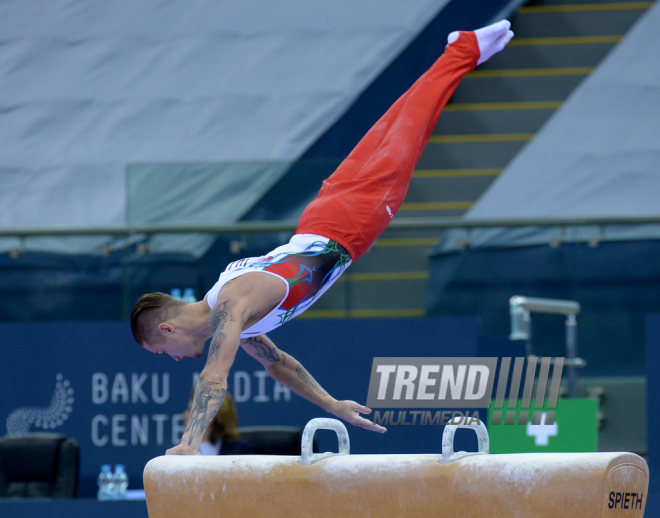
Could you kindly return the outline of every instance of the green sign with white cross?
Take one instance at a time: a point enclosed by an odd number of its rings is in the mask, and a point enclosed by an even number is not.
[[[506,424],[504,419],[498,424],[492,424],[492,420],[494,401],[489,409],[487,421],[490,443],[490,453],[568,452],[596,452],[598,447],[598,401],[594,399],[559,399],[556,409],[550,409],[555,411],[554,424],[545,424],[545,417],[549,409],[521,408],[520,399],[516,409],[509,409],[506,399],[501,410],[505,414],[509,412],[515,412],[515,418],[512,424]],[[530,418],[527,424],[518,424],[518,415],[521,410],[529,412]],[[535,411],[541,411],[541,424],[532,424],[531,414]]]

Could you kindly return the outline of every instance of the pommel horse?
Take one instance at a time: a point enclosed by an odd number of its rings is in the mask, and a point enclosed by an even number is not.
[[[645,460],[632,453],[569,453],[489,454],[488,434],[483,423],[475,426],[447,425],[443,433],[442,454],[351,455],[349,436],[344,424],[334,419],[314,419],[307,424],[303,434],[301,456],[161,456],[150,461],[144,469],[144,485],[150,518],[276,518],[329,517],[337,518],[452,517],[493,518],[497,517],[552,518],[594,518],[643,517],[648,491],[649,472]],[[336,430],[339,441],[339,453],[312,453],[313,435],[319,429]],[[474,429],[478,436],[479,452],[453,452],[453,437],[458,427]]]

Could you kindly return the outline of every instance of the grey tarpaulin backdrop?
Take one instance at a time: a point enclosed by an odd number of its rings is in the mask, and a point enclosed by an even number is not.
[[[252,205],[289,167],[288,162],[261,161],[249,162],[149,164],[130,164],[127,168],[127,223],[131,225],[163,223],[196,223],[229,222],[238,220]],[[177,235],[154,235],[149,244],[151,253],[187,252],[199,258],[213,244],[214,236],[201,234]]]
[[[488,218],[564,216],[608,216],[660,214],[658,195],[660,191],[660,69],[660,39],[656,36],[660,22],[660,4],[656,4],[630,31],[590,77],[584,81],[527,146],[519,154],[467,214],[466,218]],[[512,246],[545,243],[557,233],[556,229],[473,230],[470,236],[471,246]],[[633,227],[606,227],[601,237],[607,240],[640,239],[660,236],[660,229],[654,225]],[[565,241],[585,241],[600,230],[596,228],[580,227],[563,236]],[[456,239],[465,236],[458,232],[447,233],[437,251],[453,249]]]
[[[3,227],[116,225],[125,223],[125,164],[139,162],[184,162],[277,161],[272,168],[259,167],[251,194],[257,199],[283,170],[280,162],[292,162],[331,125],[382,70],[405,48],[449,0],[339,0],[332,2],[312,2],[252,0],[194,0],[174,2],[167,0],[122,0],[110,3],[63,0],[13,0],[0,4],[0,30],[4,38],[0,50],[2,92],[0,110],[0,223]],[[54,251],[93,251],[99,243],[75,239],[55,246],[51,240],[29,241],[26,248]],[[195,214],[197,195],[185,200],[185,215]],[[15,243],[4,241],[0,246],[4,251]],[[204,213],[209,201],[200,201],[200,211]],[[224,213],[225,222],[236,218]]]

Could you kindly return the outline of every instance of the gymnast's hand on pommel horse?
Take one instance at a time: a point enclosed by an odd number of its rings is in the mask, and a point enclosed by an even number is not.
[[[290,241],[264,256],[243,259],[230,264],[201,302],[185,303],[162,293],[144,295],[137,302],[131,315],[131,329],[138,344],[150,352],[169,355],[176,360],[203,356],[206,340],[211,339],[207,361],[197,383],[190,418],[180,445],[168,450],[167,454],[197,454],[205,430],[222,404],[227,386],[227,376],[240,346],[261,363],[274,379],[329,412],[354,425],[382,433],[386,430],[359,415],[372,412],[354,401],[338,401],[331,397],[295,359],[277,348],[265,334],[305,311],[333,284],[352,262],[364,254],[385,229],[404,200],[413,171],[442,110],[464,75],[502,49],[513,37],[508,20],[471,32],[450,33],[445,53],[392,106],[374,125],[332,175],[324,181],[317,197],[306,208]]]

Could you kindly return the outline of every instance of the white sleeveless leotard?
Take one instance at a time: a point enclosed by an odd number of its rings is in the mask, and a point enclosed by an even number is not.
[[[286,285],[287,291],[280,304],[262,319],[241,333],[241,338],[256,336],[271,331],[308,309],[339,277],[351,263],[351,257],[341,245],[324,237],[311,234],[295,234],[288,243],[277,248],[264,256],[243,259],[229,264],[216,283],[205,296],[207,302],[212,309],[217,301],[219,292],[226,283],[235,278],[250,272],[258,272],[270,274],[282,279]]]

